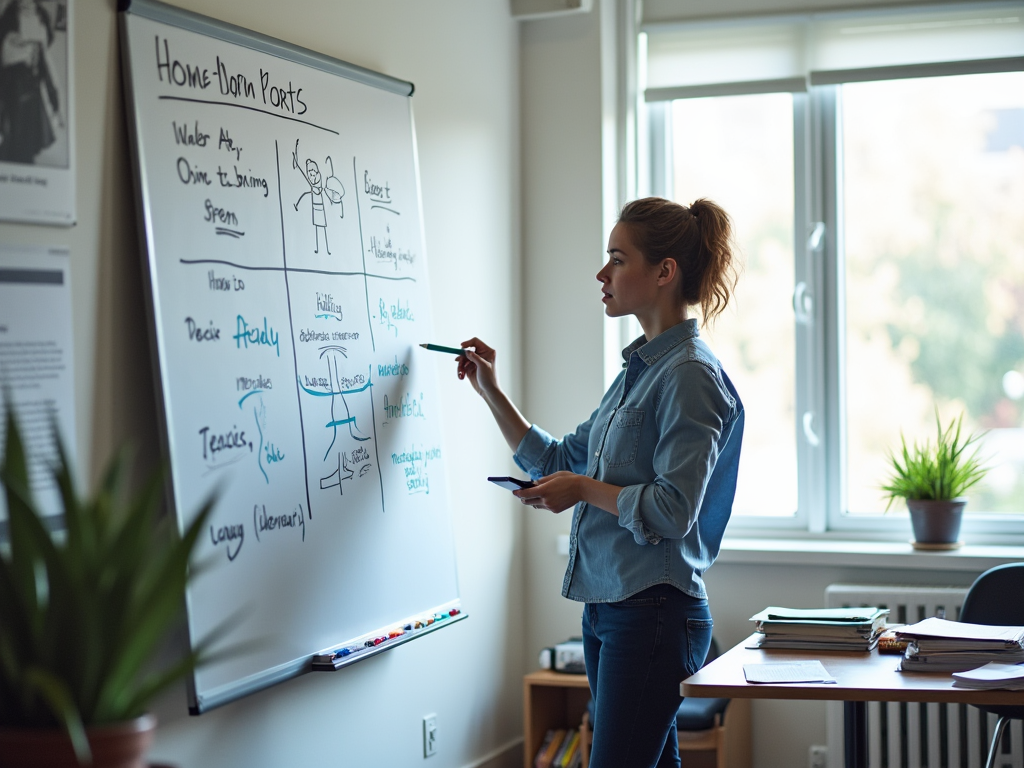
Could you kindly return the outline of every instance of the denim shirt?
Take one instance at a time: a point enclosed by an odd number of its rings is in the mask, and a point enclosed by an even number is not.
[[[513,458],[534,479],[565,469],[623,487],[617,498],[618,517],[581,501],[575,506],[571,528],[569,561],[562,588],[563,597],[586,602],[615,602],[656,584],[667,583],[698,599],[707,597],[702,576],[718,555],[734,499],[744,419],[743,406],[734,387],[708,346],[700,339],[696,319],[690,319],[667,330],[648,343],[642,336],[623,350],[624,367],[590,418],[560,442],[534,424],[523,438]]]

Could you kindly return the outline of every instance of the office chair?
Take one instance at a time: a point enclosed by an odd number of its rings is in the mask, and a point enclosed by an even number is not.
[[[1024,592],[1024,563],[1014,563],[995,567],[983,573],[974,581],[965,598],[960,612],[960,621],[973,624],[994,625],[1024,626],[1024,600],[1019,599]],[[1024,719],[1024,705],[1014,706],[994,706],[978,705],[982,711],[994,714],[998,717],[985,768],[993,768],[1004,730],[1010,719]]]

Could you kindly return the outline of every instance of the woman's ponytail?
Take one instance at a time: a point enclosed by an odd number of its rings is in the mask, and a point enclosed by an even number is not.
[[[650,197],[626,203],[618,220],[628,226],[636,245],[650,264],[660,264],[665,258],[674,258],[680,271],[681,298],[687,306],[700,305],[704,325],[711,324],[727,306],[738,279],[730,217],[719,205],[706,198],[697,199],[689,208],[661,198]]]

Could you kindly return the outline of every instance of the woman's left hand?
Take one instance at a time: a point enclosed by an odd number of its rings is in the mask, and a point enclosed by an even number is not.
[[[582,475],[566,471],[562,471],[540,478],[533,486],[512,492],[524,504],[540,509],[546,509],[556,513],[569,509],[582,500],[582,484],[587,478]]]

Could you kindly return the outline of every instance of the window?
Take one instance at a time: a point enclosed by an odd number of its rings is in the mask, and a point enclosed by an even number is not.
[[[746,461],[735,505],[736,514],[763,516],[794,516],[797,510],[795,403],[795,319],[788,309],[793,277],[793,150],[792,95],[785,93],[679,100],[672,103],[673,181],[669,196],[687,205],[698,197],[709,197],[724,207],[735,220],[737,241],[743,256],[744,270],[732,303],[718,323],[702,332],[718,355],[729,362],[727,369],[743,399],[747,414],[745,430],[746,457],[757,457],[756,461]],[[773,488],[768,497],[758,489]]]
[[[878,513],[884,506],[874,485],[884,472],[884,448],[898,441],[900,428],[913,440],[934,434],[934,407],[947,420],[962,412],[969,428],[987,431],[980,451],[989,458],[990,471],[983,484],[971,492],[970,508],[977,512],[1024,513],[1024,416],[1019,382],[1024,374],[1024,72],[846,84],[841,91],[843,166],[844,253],[848,509],[851,514]],[[877,397],[878,379],[885,382],[887,397]]]
[[[983,484],[971,491],[965,534],[1024,534],[1024,178],[1024,4],[1017,2],[671,25],[647,25],[640,70],[650,132],[650,191],[687,203],[700,196],[713,198],[732,214],[745,266],[733,305],[705,335],[735,381],[747,408],[747,428],[733,525],[798,530],[906,533],[906,511],[889,511],[879,487],[887,475],[887,455],[904,434],[910,442],[934,436],[936,413],[945,423],[962,413],[966,428],[984,433],[979,449],[991,468]]]

